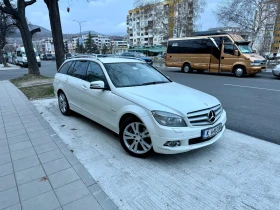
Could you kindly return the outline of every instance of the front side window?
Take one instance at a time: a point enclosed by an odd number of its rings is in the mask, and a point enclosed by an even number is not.
[[[230,44],[225,44],[224,47],[224,53],[227,54],[234,55],[234,51],[237,50],[234,45]]]
[[[68,71],[68,74],[74,77],[81,79],[85,79],[86,72],[88,67],[89,63],[88,61],[76,61],[76,62],[72,70],[73,71]]]
[[[101,69],[100,65],[94,62],[90,62],[88,68],[86,76],[86,79],[85,80],[89,82],[99,81],[103,81],[105,83],[106,81],[105,76],[102,69]]]
[[[104,64],[104,65],[109,76],[112,82],[115,86],[116,87],[126,87],[139,86],[148,85],[171,82],[169,79],[148,64],[142,63],[126,62],[128,63],[114,63]]]

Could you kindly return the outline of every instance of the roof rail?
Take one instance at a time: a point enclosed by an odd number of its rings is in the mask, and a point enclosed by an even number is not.
[[[141,61],[145,61],[139,58],[134,57],[122,56],[118,56],[118,58],[131,59],[140,60]]]
[[[200,32],[195,32],[193,36],[203,36],[218,35],[224,35],[229,34],[227,32],[217,31],[202,31]]]

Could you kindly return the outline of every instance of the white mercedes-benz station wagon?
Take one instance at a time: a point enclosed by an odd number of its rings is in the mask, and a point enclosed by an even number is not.
[[[68,115],[73,111],[77,112],[94,121],[119,134],[120,142],[125,151],[131,155],[137,157],[146,157],[154,152],[166,154],[171,154],[180,153],[199,148],[209,145],[221,138],[225,129],[226,117],[226,113],[221,104],[215,97],[172,81],[166,76],[151,66],[142,61],[136,59],[112,58],[87,58],[76,58],[65,61],[54,77],[54,91],[58,98],[59,108],[63,115]]]

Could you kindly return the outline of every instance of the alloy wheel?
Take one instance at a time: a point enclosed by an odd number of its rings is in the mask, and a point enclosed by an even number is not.
[[[123,137],[124,143],[128,150],[135,154],[144,154],[148,152],[152,149],[152,144],[149,133],[144,124],[140,122],[132,122],[126,126],[123,133]]]

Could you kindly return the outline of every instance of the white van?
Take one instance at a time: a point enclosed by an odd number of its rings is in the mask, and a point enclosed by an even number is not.
[[[19,49],[18,47],[16,51],[17,63],[20,65],[26,67],[28,66],[27,57],[26,58],[25,48],[23,47],[19,47]],[[34,47],[34,50],[36,55],[36,59],[39,67],[41,67],[41,61],[39,56],[38,53]]]

